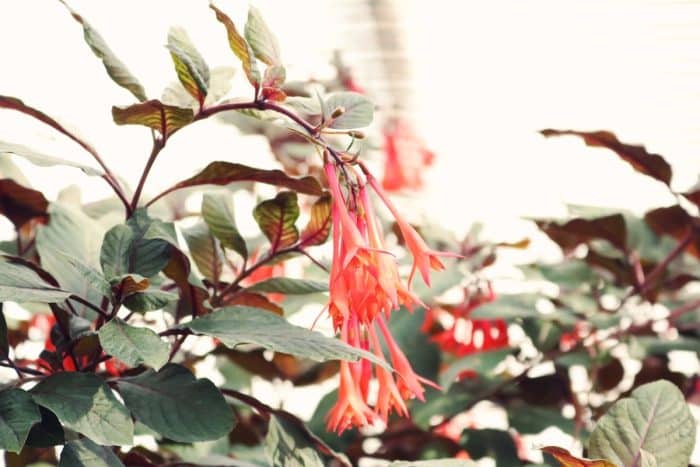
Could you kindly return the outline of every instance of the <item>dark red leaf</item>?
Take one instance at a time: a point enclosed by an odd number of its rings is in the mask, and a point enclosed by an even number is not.
[[[537,226],[565,251],[569,251],[580,244],[589,242],[594,239],[602,239],[606,240],[621,250],[626,250],[627,234],[626,226],[624,218],[620,213],[593,219],[587,219],[579,218],[573,219],[563,224],[549,221],[536,221]]]
[[[180,182],[161,193],[148,203],[151,204],[160,198],[176,190],[195,186],[208,185],[227,185],[234,182],[251,181],[284,187],[300,193],[318,196],[324,194],[321,186],[316,178],[309,176],[298,178],[291,177],[280,170],[269,170],[253,168],[240,164],[221,161],[216,161],[211,163],[195,176]]]
[[[0,182],[0,213],[4,215],[18,228],[30,220],[37,218],[44,219],[48,216],[47,211],[49,203],[41,192],[23,186],[11,179],[2,179]]]
[[[63,126],[54,119],[40,111],[24,104],[21,100],[11,97],[0,95],[0,108],[5,108],[18,111],[30,116],[50,126],[71,139],[93,154],[96,152],[93,148],[78,138],[70,132]]]
[[[569,135],[577,136],[583,139],[588,146],[595,147],[601,147],[609,149],[614,152],[621,158],[627,162],[636,170],[669,185],[672,177],[672,169],[662,156],[647,152],[643,146],[631,145],[620,142],[613,133],[606,131],[582,132],[571,130],[564,130],[546,129],[539,132],[545,137]]]
[[[698,219],[691,217],[680,205],[675,205],[651,210],[645,214],[644,219],[651,229],[658,235],[668,235],[680,241],[686,237],[693,225]],[[687,251],[697,257],[700,257],[700,237],[696,236],[688,247]]]

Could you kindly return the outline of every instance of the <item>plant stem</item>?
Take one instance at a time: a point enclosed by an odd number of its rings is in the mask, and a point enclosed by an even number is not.
[[[101,316],[107,320],[110,316],[103,310],[98,307],[87,300],[77,295],[71,295],[69,298],[78,302],[82,304],[96,312]]]
[[[692,301],[678,307],[673,310],[671,310],[667,319],[673,325],[675,321],[685,314],[689,312],[693,311],[700,307],[700,299]]]
[[[650,287],[654,285],[659,276],[666,270],[669,264],[685,251],[685,250],[695,238],[696,234],[695,228],[691,226],[687,233],[669,254],[659,263],[655,267],[646,277],[643,283],[639,287],[639,293],[643,295]]]
[[[178,337],[173,345],[173,346],[169,355],[168,362],[171,362],[174,357],[177,353],[184,342],[191,333],[182,333]]]
[[[238,288],[240,283],[258,269],[275,259],[278,256],[293,252],[297,252],[302,253],[302,251],[297,243],[295,245],[272,252],[248,268],[244,268],[237,278],[222,291],[218,297],[218,301],[217,305],[221,303],[225,296]]]
[[[153,137],[153,146],[147,162],[132,199],[130,206],[130,211],[128,217],[129,217],[136,211],[145,183],[158,155],[164,147],[166,142],[165,137],[161,138]]]
[[[16,365],[8,360],[9,361],[0,361],[0,366],[12,368],[19,373],[19,372],[37,376],[45,376],[44,372],[30,368]]]

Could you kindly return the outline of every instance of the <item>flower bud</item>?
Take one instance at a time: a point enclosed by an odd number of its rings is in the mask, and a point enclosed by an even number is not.
[[[336,119],[338,118],[345,113],[345,108],[341,106],[340,106],[336,108],[331,115],[331,119]]]

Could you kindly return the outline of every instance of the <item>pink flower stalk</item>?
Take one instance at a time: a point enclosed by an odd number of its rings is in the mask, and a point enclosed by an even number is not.
[[[414,372],[408,360],[393,338],[385,322],[392,312],[404,306],[410,309],[417,305],[425,306],[415,294],[401,280],[395,259],[385,248],[382,229],[376,218],[365,186],[356,186],[345,194],[341,188],[334,163],[329,162],[324,166],[332,196],[333,258],[330,274],[328,309],[336,330],[346,344],[371,352],[378,358],[386,361],[379,334],[389,350],[389,357],[395,373],[366,359],[356,362],[341,362],[339,398],[327,417],[327,429],[340,432],[350,427],[368,425],[379,419],[386,421],[392,412],[408,416],[405,400],[416,398],[424,401],[424,384],[437,386]],[[443,255],[428,248],[416,232],[416,239],[412,241],[420,254]],[[374,378],[378,382],[378,392],[374,403],[369,402],[369,382]]]

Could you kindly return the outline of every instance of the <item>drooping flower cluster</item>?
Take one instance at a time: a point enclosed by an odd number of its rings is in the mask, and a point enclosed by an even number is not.
[[[327,417],[328,429],[340,432],[351,426],[364,426],[380,419],[385,421],[393,411],[405,417],[408,413],[405,400],[413,398],[424,400],[424,384],[435,385],[414,372],[408,360],[392,336],[387,325],[391,312],[403,306],[410,309],[423,303],[409,288],[415,271],[419,270],[426,284],[430,283],[430,269],[440,270],[444,268],[438,256],[456,256],[430,249],[414,228],[403,219],[372,175],[365,171],[365,181],[350,185],[344,193],[334,163],[329,162],[324,166],[333,200],[332,210],[333,232],[333,259],[330,277],[330,297],[328,308],[335,328],[345,342],[352,346],[370,351],[379,359],[385,359],[381,343],[383,339],[389,352],[389,360],[396,374],[365,359],[357,362],[341,361],[339,398]],[[393,214],[414,260],[408,284],[401,281],[395,259],[385,248],[382,229],[375,215],[369,198],[368,186],[376,193]],[[378,391],[375,402],[369,402],[369,386],[373,377],[377,379]]]

